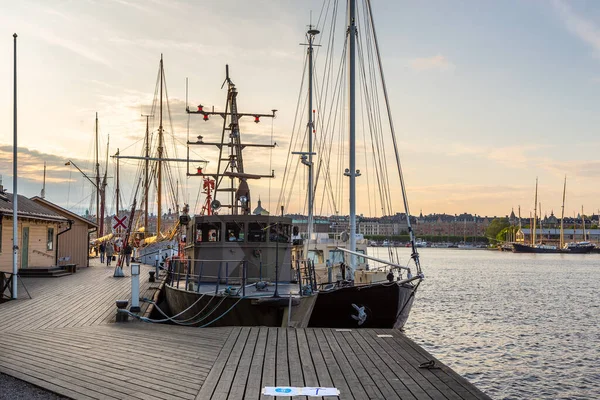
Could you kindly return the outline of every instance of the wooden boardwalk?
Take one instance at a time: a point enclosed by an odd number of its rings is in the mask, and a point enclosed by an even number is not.
[[[293,329],[260,327],[244,328],[211,328],[203,329],[133,322],[114,324],[115,300],[130,298],[130,278],[112,278],[112,270],[93,262],[92,267],[79,270],[75,275],[59,278],[29,278],[23,279],[34,299],[29,300],[20,286],[19,300],[0,304],[0,371],[65,396],[81,399],[266,399],[260,393],[264,386],[333,387],[340,389],[340,399],[489,399],[484,394],[437,360],[434,369],[419,368],[420,364],[434,358],[398,331],[382,330]],[[149,267],[143,266],[141,278],[142,296],[151,297],[159,284],[147,282]]]

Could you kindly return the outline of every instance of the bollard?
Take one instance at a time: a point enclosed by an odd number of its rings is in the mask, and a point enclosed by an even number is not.
[[[149,280],[147,281],[151,282],[155,282],[155,271],[148,271],[149,273]]]
[[[117,311],[116,318],[116,322],[127,322],[128,320],[128,314],[124,312],[120,312],[119,310],[125,310],[128,304],[128,300],[116,300]]]
[[[139,293],[140,287],[139,282],[140,264],[131,264],[131,301],[132,303],[130,309],[131,312],[137,312],[141,311],[139,304]]]

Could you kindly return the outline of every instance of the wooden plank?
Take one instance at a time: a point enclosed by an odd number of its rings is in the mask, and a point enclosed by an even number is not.
[[[307,350],[312,360],[314,366],[316,377],[319,384],[314,386],[325,387],[335,387],[325,362],[315,335],[314,329],[304,329],[302,331],[306,338],[307,345]],[[349,388],[346,393],[341,387],[337,387],[341,392],[343,398],[352,398],[349,392]],[[327,396],[322,399],[333,400],[340,398],[336,396]],[[301,335],[298,335],[299,341],[303,340]]]
[[[65,397],[69,398],[85,400],[99,399],[98,395],[94,394],[90,395],[90,392],[84,393],[77,391],[71,389],[60,385],[59,381],[50,382],[40,377],[32,375],[27,371],[23,371],[7,366],[6,367],[0,364],[0,372],[43,388]]]
[[[394,339],[398,346],[400,348],[413,357],[417,362],[421,363],[434,360],[436,368],[428,370],[439,379],[445,385],[463,399],[473,399],[490,398],[468,382],[438,360],[424,349],[419,346],[403,334],[394,335]]]
[[[404,387],[410,391],[411,396],[420,399],[430,399],[431,397],[415,380],[406,370],[402,368],[401,364],[403,360],[399,357],[392,356],[389,352],[377,343],[374,339],[372,332],[370,333],[365,330],[358,330],[353,331],[353,335],[358,341],[362,341],[363,345],[367,345],[370,347],[373,354],[377,354],[383,363],[387,366],[389,371]],[[396,392],[401,395],[405,392],[402,387],[395,385]]]
[[[167,395],[157,397],[167,397],[172,396],[186,398],[194,398],[199,388],[198,384],[187,384],[179,378],[179,385],[172,385],[167,382],[160,384],[155,383],[156,371],[160,371],[160,358],[153,363],[154,368],[148,371],[144,371],[144,366],[136,359],[133,363],[131,358],[125,358],[126,364],[106,361],[102,359],[96,360],[88,357],[93,350],[86,350],[73,347],[70,356],[61,355],[51,349],[35,346],[25,347],[16,343],[4,343],[0,344],[3,355],[0,362],[6,362],[10,360],[17,360],[32,365],[38,365],[43,368],[58,371],[59,375],[63,375],[79,377],[84,384],[87,380],[109,389],[119,391],[119,388],[115,389],[115,382],[129,382],[129,386],[141,386],[138,391],[146,394],[146,396],[156,397],[158,393],[166,393]],[[177,379],[177,374],[173,374],[172,379]]]
[[[307,386],[305,383],[302,365],[299,352],[297,337],[297,329],[289,328],[285,329],[283,328],[280,330],[285,330],[287,334],[287,358],[288,358],[290,386],[295,387],[302,387]],[[293,396],[292,399],[299,400],[306,400],[308,396]]]
[[[333,386],[340,390],[340,399],[353,399],[357,398],[355,393],[351,389],[335,358],[331,349],[326,339],[322,329],[314,329],[315,337],[323,359],[333,383]]]
[[[211,399],[216,388],[219,382],[220,378],[234,346],[237,342],[242,330],[241,328],[233,328],[230,333],[215,362],[206,379],[203,383],[199,392],[196,397],[196,400]]]
[[[287,331],[285,328],[269,328],[277,332],[276,360],[275,375],[275,386],[290,386],[290,374],[288,360],[288,354]],[[280,400],[290,400],[290,397],[282,396]]]
[[[362,366],[361,371],[366,372],[384,399],[400,399],[400,396],[394,390],[390,382],[387,380],[386,375],[390,375],[387,368],[381,369],[375,364],[370,356],[370,347],[367,351],[368,346],[364,346],[363,343],[359,343],[354,337],[351,332],[339,332],[338,338],[338,342],[340,342],[340,338],[343,338],[348,348],[352,349],[352,356],[348,356],[348,360],[355,369],[356,370],[356,363],[360,363]],[[412,398],[414,398],[407,390],[406,393]],[[361,375],[357,373],[362,382]],[[369,398],[373,398],[371,394]],[[405,399],[409,397],[402,397]]]
[[[262,388],[261,386],[263,367],[265,356],[268,332],[267,326],[253,329],[260,329],[255,347],[244,395],[244,400],[258,400],[260,396]]]
[[[448,398],[430,381],[429,377],[424,377],[416,362],[409,357],[403,352],[397,352],[393,345],[391,346],[389,338],[378,338],[376,330],[361,330],[360,332],[363,339],[380,346],[383,354],[391,357],[397,364],[395,371],[403,371],[421,388],[426,395],[435,400],[444,400]],[[419,399],[419,395],[414,394]]]
[[[221,374],[217,385],[211,398],[215,400],[226,400],[232,387],[233,380],[235,375],[244,349],[250,332],[250,327],[243,327],[230,353],[227,361]]]
[[[345,346],[343,352],[336,340],[335,335],[340,333],[332,329],[323,329],[323,332],[338,365],[356,399],[367,399],[372,396],[375,398],[382,398],[381,394],[377,389],[372,380],[365,371],[360,368],[360,364],[356,365],[351,365],[351,361],[347,357],[352,357],[352,349]],[[358,361],[353,358],[351,359],[355,362]]]
[[[395,395],[389,394],[389,398],[399,397],[408,400],[416,398],[404,383],[404,380],[399,379],[391,370],[391,368],[396,368],[397,365],[386,363],[384,359],[378,354],[380,350],[373,347],[368,343],[354,330],[352,332],[344,333],[344,335],[348,335],[353,338],[348,338],[348,343],[355,348],[360,347],[361,349],[358,354],[364,360],[363,365],[370,363],[373,364],[369,368],[370,371],[378,371],[378,374],[373,373],[373,379],[377,382],[379,380],[378,375],[382,377],[386,381],[388,386],[394,391]],[[413,381],[412,383],[417,386]]]
[[[231,388],[227,397],[228,400],[243,400],[245,392],[248,383],[248,379],[251,365],[257,342],[259,332],[259,328],[255,327],[250,329],[249,335],[247,340],[237,367]]]
[[[277,328],[267,328],[268,332],[267,340],[266,353],[264,359],[262,374],[262,387],[271,386],[275,386],[276,376],[277,348],[277,343],[278,337]],[[273,400],[272,396],[266,396],[261,393],[260,400]]]

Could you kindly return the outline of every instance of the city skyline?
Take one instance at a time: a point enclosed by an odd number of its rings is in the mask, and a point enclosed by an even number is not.
[[[583,213],[598,214],[600,163],[596,160],[600,142],[595,132],[599,122],[593,107],[600,99],[600,7],[592,2],[509,2],[482,4],[477,2],[420,4],[388,1],[374,5],[408,193],[411,215],[438,213],[504,216],[520,205],[523,218],[533,211],[535,180],[539,175],[538,201],[542,203],[542,213],[560,215],[563,179],[567,175],[566,216]],[[203,103],[223,107],[224,95],[220,88],[227,62],[240,91],[240,107],[262,112],[278,109],[278,119],[255,126],[251,121],[242,126],[244,133],[254,139],[270,139],[271,134],[281,146],[273,152],[272,165],[278,179],[255,190],[254,205],[259,196],[273,213],[297,96],[305,48],[300,46],[312,9],[316,20],[322,2],[257,2],[229,1],[199,6],[187,2],[155,0],[147,4],[135,1],[25,2],[3,7],[0,48],[7,56],[0,66],[0,120],[0,171],[5,189],[12,190],[12,33],[18,33],[19,113],[19,193],[31,197],[41,193],[43,161],[48,165],[46,196],[49,201],[81,212],[89,206],[91,194],[76,170],[64,165],[69,158],[87,167],[93,153],[94,115],[98,110],[103,149],[110,133],[111,153],[137,150],[145,129],[144,115],[150,111],[160,53],[164,53],[173,127],[179,137],[186,138],[185,77],[189,77],[190,104]],[[191,135],[213,130],[201,121],[191,121]],[[188,199],[195,200],[199,181],[189,182]],[[358,214],[369,214],[367,206],[359,204]]]

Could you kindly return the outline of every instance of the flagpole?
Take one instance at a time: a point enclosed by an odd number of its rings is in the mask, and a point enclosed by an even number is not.
[[[13,33],[14,43],[14,107],[13,124],[14,128],[13,143],[13,264],[12,287],[12,298],[17,300],[17,284],[18,270],[17,266],[18,256],[18,205],[17,176],[17,34]]]

